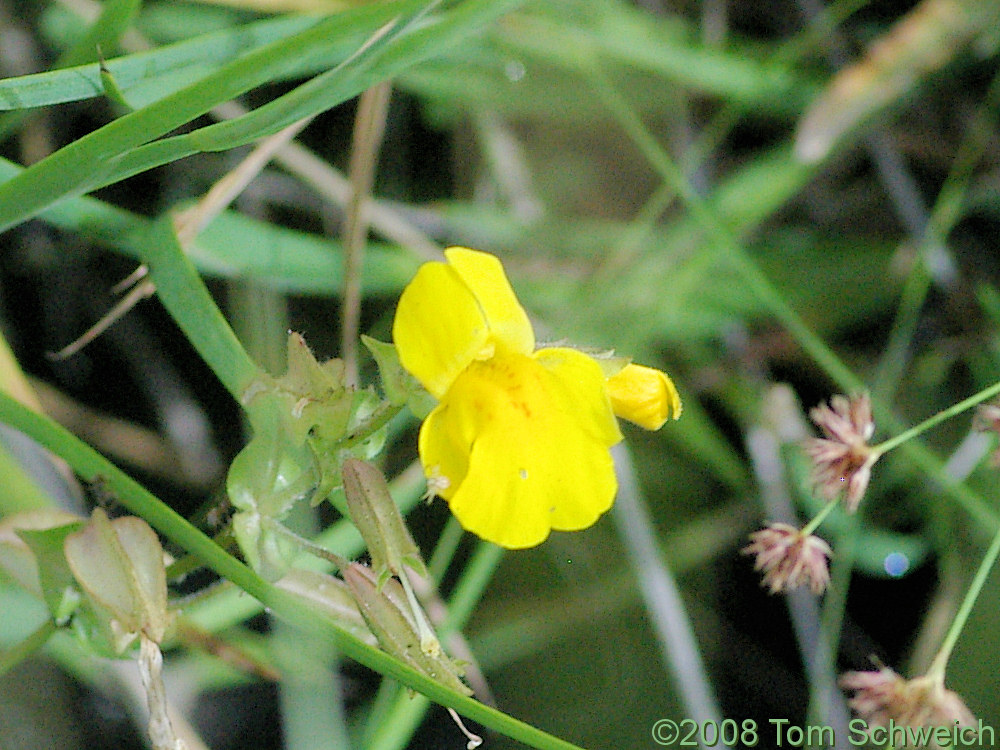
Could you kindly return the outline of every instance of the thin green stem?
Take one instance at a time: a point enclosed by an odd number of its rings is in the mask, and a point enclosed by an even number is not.
[[[813,332],[790,306],[748,255],[708,201],[699,194],[664,148],[659,144],[639,117],[634,108],[614,87],[601,67],[594,61],[590,61],[591,81],[611,112],[664,181],[674,189],[702,230],[707,234],[711,248],[735,267],[752,291],[792,334],[809,355],[836,381],[847,390],[860,390],[862,383],[840,360],[819,336]]]
[[[444,528],[438,539],[434,550],[427,565],[429,575],[436,585],[439,585],[451,564],[465,531],[454,516],[450,516]]]
[[[409,577],[405,572],[398,577],[417,626],[421,650],[424,654],[436,657],[440,655],[441,651],[440,643],[434,630],[429,623],[423,608],[418,600]]]
[[[920,423],[873,447],[873,451],[879,456],[895,448],[913,438],[925,432],[940,423],[1000,393],[1000,382],[939,412]]]
[[[214,632],[228,628],[261,612],[261,605],[230,586],[222,585],[188,603],[184,608],[186,616],[202,628]],[[355,526],[345,518],[341,518],[323,531],[312,541],[327,550],[339,550],[344,559],[353,559],[364,551],[365,545]],[[401,512],[406,514],[419,502],[423,491],[423,472],[407,470],[390,482],[390,491],[399,504]],[[327,572],[334,564],[327,564],[318,557],[300,561],[300,566]],[[315,559],[315,565],[310,564]]]
[[[943,680],[947,664],[954,647],[993,568],[1000,553],[1000,530],[998,530],[984,556],[959,609],[952,622],[939,650],[927,672],[928,676]]]
[[[632,105],[617,92],[596,60],[589,59],[581,62],[597,91],[619,123],[666,183],[674,188],[693,218],[707,237],[709,246],[716,256],[732,264],[753,294],[790,333],[806,352],[845,393],[863,390],[864,384],[839,358],[784,299],[743,248],[717,208],[697,193],[670,156],[644,124]],[[992,533],[1000,523],[995,511],[977,494],[961,484],[948,481],[941,461],[918,441],[903,448],[910,459],[924,472],[939,479],[945,492],[958,501],[974,520]],[[899,421],[890,410],[879,402],[873,402],[876,419],[891,429],[902,429]]]
[[[166,575],[168,581],[180,581],[193,572],[202,568],[203,564],[201,559],[193,555],[186,555],[167,566]],[[232,524],[230,519],[212,538],[213,542],[222,549],[229,551],[236,548],[236,541],[232,531]]]
[[[298,546],[304,551],[330,563],[338,570],[342,570],[349,565],[350,561],[296,533],[280,522],[270,517],[262,517],[261,521],[264,526],[287,539]]]
[[[448,634],[462,630],[482,596],[485,589],[492,580],[505,552],[503,548],[487,542],[480,542],[470,561],[465,567],[448,603],[446,620],[438,626],[441,639],[447,641]],[[412,698],[401,692],[396,695],[392,707],[377,715],[377,724],[370,724],[371,730],[365,742],[365,748],[382,748],[405,747],[425,713],[429,703],[421,697]]]
[[[931,286],[932,279],[923,258],[916,258],[912,269],[904,283],[900,299],[887,343],[875,370],[872,398],[876,402],[891,402],[908,360],[908,350],[919,320],[919,314]]]
[[[994,111],[1000,94],[1000,76],[996,76],[972,124],[968,129],[955,157],[950,171],[939,193],[916,254],[913,268],[905,283],[887,345],[877,368],[874,380],[873,397],[876,401],[890,401],[907,361],[907,350],[919,319],[919,314],[933,281],[928,265],[933,247],[944,245],[948,236],[962,215],[964,200],[974,172],[995,129]]]
[[[239,96],[249,90],[293,72],[295,61],[307,55],[334,55],[339,47],[361,43],[368,34],[398,14],[416,13],[422,0],[411,0],[364,7],[317,21],[313,26],[260,47],[223,65],[189,85],[142,108],[119,118],[50,155],[0,187],[0,226],[4,229],[26,220],[68,194],[77,194],[91,190],[147,168],[147,164],[124,166],[155,143],[165,144],[182,136],[161,137],[202,115],[217,104]],[[199,141],[221,128],[215,125],[197,129]],[[272,133],[310,113],[304,112],[270,129]],[[173,161],[186,151],[193,154],[192,148],[164,156],[160,162]],[[260,130],[243,143],[268,134]],[[226,136],[230,147],[237,145],[235,137]],[[225,133],[234,126],[228,125],[220,129]],[[312,114],[327,108],[319,105]]]
[[[133,21],[141,6],[141,0],[116,0],[103,4],[100,15],[94,22],[72,46],[60,55],[51,70],[74,67],[97,59],[98,50],[102,48],[111,49],[116,45],[121,35]],[[28,115],[26,110],[7,112],[0,119],[0,141],[6,140],[8,135],[20,127]]]
[[[489,542],[481,541],[466,567],[449,600],[448,617],[441,625],[440,630],[442,635],[462,629],[480,600],[488,584],[492,581],[505,553],[504,549]]]
[[[513,739],[540,750],[580,750],[577,746],[449,689],[427,675],[415,670],[389,654],[366,644],[311,608],[303,607],[298,597],[267,582],[241,562],[217,546],[212,540],[89,446],[52,421],[31,411],[6,394],[0,392],[0,421],[21,431],[61,457],[86,481],[102,480],[126,509],[142,517],[155,529],[190,553],[201,557],[207,566],[255,598],[276,615],[306,632],[319,635],[346,655],[371,669],[394,679],[434,701]]]
[[[334,444],[334,448],[341,449],[349,449],[367,440],[396,416],[402,410],[403,406],[384,401],[347,436]]]
[[[821,510],[801,531],[802,536],[811,534],[819,527],[826,518],[840,502],[840,498],[835,498],[827,503]]]

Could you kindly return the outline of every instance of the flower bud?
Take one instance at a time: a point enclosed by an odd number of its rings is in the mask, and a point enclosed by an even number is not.
[[[678,419],[682,410],[680,397],[671,379],[662,371],[639,365],[629,364],[607,379],[607,390],[615,414],[648,430],[658,430],[669,418]]]

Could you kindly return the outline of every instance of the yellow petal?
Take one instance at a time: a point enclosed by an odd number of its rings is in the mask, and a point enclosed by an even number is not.
[[[538,545],[552,530],[580,530],[593,524],[611,505],[617,488],[609,448],[621,438],[606,395],[603,376],[598,365],[585,355],[570,349],[543,349],[534,356],[501,354],[489,360],[473,362],[460,376],[420,429],[420,453],[431,488],[448,501],[452,511],[464,528],[489,541],[511,549]]]
[[[433,262],[422,265],[400,297],[393,324],[393,338],[401,363],[431,394],[440,399],[457,376],[474,359],[483,355],[489,341],[490,331],[480,305],[467,285],[456,271],[444,263]]]
[[[664,373],[655,369],[633,364],[629,364],[618,373],[607,380],[607,390],[615,414],[649,430],[657,430],[671,417],[676,419],[680,416],[682,408],[680,397],[671,379]]]
[[[492,338],[504,349],[513,353],[530,354],[535,348],[535,339],[530,320],[518,301],[499,260],[491,254],[460,247],[452,247],[445,250],[445,255],[451,267],[459,274],[479,303],[489,327]]]

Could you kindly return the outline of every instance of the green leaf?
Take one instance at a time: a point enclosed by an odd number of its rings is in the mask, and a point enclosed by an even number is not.
[[[84,36],[75,43],[72,48],[61,55],[58,63],[58,67],[73,66],[85,62],[96,60],[101,47],[109,48],[116,43],[121,35],[131,23],[141,6],[141,0],[109,0],[103,4],[100,15]]]
[[[490,110],[514,116],[539,119],[550,125],[554,122],[579,123],[583,117],[590,124],[608,117],[598,102],[579,93],[586,78],[585,60],[595,60],[627,81],[629,90],[649,94],[641,106],[655,111],[657,101],[671,85],[681,86],[699,95],[720,97],[758,111],[794,114],[801,110],[815,86],[787,63],[765,58],[752,46],[734,38],[724,46],[705,45],[696,27],[679,17],[650,13],[626,3],[604,0],[565,0],[559,3],[539,2],[529,4],[508,24],[498,25],[481,45],[458,47],[404,73],[402,85],[417,92],[453,117],[458,112]]]
[[[339,294],[343,288],[343,248],[338,241],[260,221],[233,211],[225,211],[214,219],[197,237],[187,256],[201,274],[211,277],[230,279],[250,278],[280,291],[298,294]],[[147,254],[150,220],[91,197],[78,197],[53,205],[38,217],[52,225],[143,262]],[[366,295],[397,294],[412,277],[421,261],[411,253],[396,246],[374,242],[367,246],[363,271],[363,290]],[[0,157],[0,182],[10,179],[25,170]]]
[[[260,371],[238,340],[180,245],[170,215],[165,215],[152,224],[146,234],[144,257],[160,300],[201,356],[231,394],[238,400]]]
[[[372,355],[378,368],[383,389],[389,402],[398,406],[407,405],[412,413],[420,419],[425,418],[436,407],[437,400],[408,372],[401,365],[396,348],[393,344],[382,342],[362,334],[361,340]]]
[[[281,291],[296,294],[310,294],[339,295],[344,288],[342,244],[336,240],[289,229],[245,216],[228,210],[215,218],[198,236],[187,255],[204,275],[235,279],[249,278]],[[414,274],[420,262],[411,253],[395,245],[373,242],[367,245],[362,273],[363,292],[367,295],[386,295],[398,293]]]
[[[37,565],[38,577],[42,593],[50,612],[57,624],[64,625],[76,611],[81,599],[81,595],[64,553],[64,541],[71,534],[75,532],[83,525],[83,521],[77,520],[72,522],[49,528],[16,528],[15,532],[31,550]]]

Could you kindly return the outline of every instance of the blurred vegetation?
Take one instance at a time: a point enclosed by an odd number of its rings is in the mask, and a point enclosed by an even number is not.
[[[818,510],[797,448],[807,409],[835,392],[871,391],[881,440],[996,382],[1000,363],[1000,170],[997,0],[786,0],[771,2],[651,0],[131,1],[0,2],[0,244],[4,389],[39,406],[208,533],[225,500],[225,471],[249,435],[237,400],[250,366],[216,340],[195,299],[192,271],[155,244],[169,223],[239,165],[260,140],[311,117],[184,249],[253,360],[281,375],[286,330],[301,332],[320,359],[339,355],[350,265],[351,181],[357,95],[386,80],[392,88],[377,158],[360,277],[360,331],[388,342],[395,299],[418,265],[453,243],[497,253],[542,336],[616,351],[670,372],[684,399],[684,417],[653,435],[626,430],[640,498],[581,533],[557,534],[536,550],[491,555],[450,527],[445,503],[417,503],[415,418],[394,419],[383,466],[443,594],[469,617],[463,633],[501,711],[588,749],[651,747],[655,720],[691,716],[686,681],[669,660],[686,647],[662,630],[662,606],[643,584],[668,569],[676,579],[720,717],[837,724],[847,713],[830,680],[841,670],[870,668],[872,654],[905,675],[925,670],[950,623],[1000,517],[988,447],[962,415],[881,460],[857,519],[835,514],[821,530],[835,549],[832,590],[822,599],[767,596],[740,548],[762,521],[805,519]],[[165,667],[173,698],[210,748],[459,747],[464,741],[445,713],[260,610],[248,596],[231,595],[191,601]],[[59,635],[37,656],[13,666],[0,683],[0,746],[4,748],[141,746],[143,734],[128,669],[93,660]],[[12,429],[2,431],[0,515],[49,504],[84,514],[94,503],[117,506],[93,484],[80,486]],[[947,682],[987,724],[1000,725],[995,656],[1000,649],[1000,582],[990,578],[952,657]],[[116,285],[140,264],[150,265],[163,302],[144,300],[72,357],[52,358],[116,305]],[[46,619],[43,605],[0,578],[0,649],[11,650]],[[652,569],[636,551],[630,520],[655,534],[657,555]],[[190,596],[215,580],[199,570],[172,586],[172,597]],[[297,521],[309,536],[332,524],[333,512],[323,507]],[[360,554],[356,539],[334,526],[326,541],[343,556]],[[361,383],[375,383],[375,363],[361,357]],[[905,571],[890,576],[885,560],[905,554]],[[521,746],[487,731],[487,748]]]

